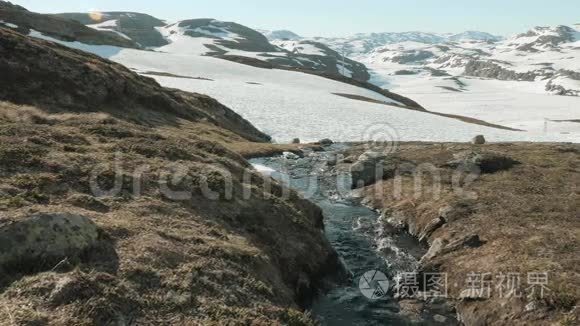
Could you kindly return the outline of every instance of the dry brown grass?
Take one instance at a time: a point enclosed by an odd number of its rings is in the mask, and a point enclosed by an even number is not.
[[[297,304],[310,286],[303,283],[308,278],[314,283],[335,256],[319,229],[322,217],[319,209],[293,193],[289,198],[280,198],[281,188],[275,184],[272,193],[263,191],[263,177],[253,172],[251,185],[241,180],[241,175],[250,166],[241,156],[226,147],[243,149],[242,153],[267,152],[272,148],[266,144],[245,144],[240,136],[209,124],[178,120],[176,124],[153,127],[99,113],[47,114],[38,109],[0,102],[0,225],[37,212],[69,212],[89,216],[102,230],[102,245],[92,249],[78,262],[67,263],[55,270],[23,266],[2,274],[0,288],[0,325],[107,325],[114,323],[149,325],[312,325],[312,320],[301,312]],[[187,178],[171,185],[172,189],[189,191],[193,196],[186,200],[171,200],[159,193],[159,174],[173,164],[178,164],[188,170]],[[106,164],[98,180],[101,185],[113,185],[115,175],[111,164],[116,162],[122,167],[123,190],[115,196],[95,197],[89,186],[89,176],[94,166]],[[229,170],[233,177],[233,198],[224,198],[223,178],[207,169]],[[202,174],[207,177],[209,187],[221,195],[213,201],[200,194],[199,179]],[[131,172],[143,165],[150,167],[138,178]],[[240,194],[245,186],[250,188],[251,199],[243,199]],[[135,196],[133,185],[135,181],[142,185],[141,195]]]
[[[363,190],[371,203],[385,212],[387,216],[404,223],[415,233],[419,233],[431,221],[439,217],[441,208],[453,207],[457,213],[454,219],[435,231],[427,240],[431,243],[438,238],[452,241],[466,235],[477,234],[485,242],[480,248],[465,248],[435,257],[422,267],[426,270],[438,270],[449,274],[450,296],[457,299],[470,272],[499,274],[508,272],[521,273],[523,287],[527,281],[527,272],[549,272],[549,290],[544,298],[500,299],[497,291],[492,291],[492,298],[488,300],[459,302],[459,311],[467,320],[506,325],[549,324],[570,319],[569,315],[580,299],[580,258],[578,251],[580,244],[580,146],[569,144],[540,144],[520,143],[477,146],[465,144],[432,144],[410,143],[401,145],[399,155],[411,172],[419,164],[432,164],[437,174],[441,176],[441,182],[434,182],[433,173],[426,173],[418,178],[423,184],[423,192],[416,193],[414,189],[414,175],[410,173],[402,177],[402,196],[396,196],[394,179],[386,180]],[[459,193],[454,190],[452,178],[456,173],[445,165],[455,154],[466,150],[499,152],[521,162],[508,170],[481,175],[472,181],[465,183],[466,174],[462,174],[463,182],[463,192]],[[538,299],[538,308],[527,312],[524,306]],[[441,185],[440,195],[436,197],[433,184]]]

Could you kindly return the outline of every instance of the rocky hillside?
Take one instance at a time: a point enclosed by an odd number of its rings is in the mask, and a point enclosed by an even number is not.
[[[195,19],[180,22],[161,28],[162,32],[170,42],[168,46],[161,48],[160,51],[177,52],[198,51],[202,54],[217,56],[243,63],[263,66],[262,61],[277,66],[308,70],[335,75],[342,75],[366,82],[370,76],[366,67],[362,64],[346,58],[346,68],[342,69],[342,56],[325,45],[320,43],[310,41],[304,42],[298,46],[275,41],[271,42],[262,33],[239,24],[211,19]]]
[[[388,71],[393,75],[414,75],[433,77],[465,76],[501,80],[535,82],[548,93],[560,95],[578,95],[580,91],[580,80],[573,74],[580,72],[580,53],[578,45],[580,34],[576,29],[565,26],[551,27],[539,27],[505,40],[501,40],[472,33],[467,33],[439,40],[433,39],[408,39],[403,41],[395,40],[390,44],[367,50],[361,50],[352,55],[358,60],[377,69]],[[337,49],[341,46],[328,42]]]
[[[503,38],[483,32],[468,31],[463,33],[453,34],[430,33],[422,32],[394,32],[372,33],[360,33],[345,37],[315,37],[311,39],[323,43],[338,51],[344,51],[349,57],[356,57],[360,55],[369,53],[378,48],[391,44],[410,42],[414,42],[428,44],[436,44],[460,41],[471,41],[475,40],[482,41],[497,41]],[[276,34],[272,34],[272,38],[276,37]],[[283,39],[283,33],[280,39]]]
[[[300,69],[333,75],[342,75],[362,81],[366,81],[371,77],[365,65],[346,58],[344,69],[342,63],[342,55],[329,48],[324,44],[310,41],[304,43],[300,47],[315,47],[316,51],[301,51],[291,46],[280,46],[276,43],[271,43],[269,39],[261,33],[255,30],[233,22],[227,22],[206,18],[186,20],[168,24],[161,20],[148,15],[128,12],[101,12],[97,13],[63,13],[55,16],[77,21],[93,29],[105,32],[108,34],[130,40],[144,47],[164,52],[209,55],[256,66]]]
[[[344,161],[356,162],[351,170],[364,187],[359,190],[366,204],[381,211],[384,234],[410,233],[430,248],[420,261],[416,278],[427,281],[427,273],[446,276],[444,290],[449,301],[455,305],[459,321],[466,325],[577,325],[580,320],[580,312],[577,305],[580,299],[580,281],[578,277],[580,260],[576,250],[580,242],[579,226],[580,194],[577,186],[580,174],[580,144],[507,143],[478,145],[452,143],[401,143],[396,153],[378,159],[368,151],[368,145],[354,147],[346,151]],[[401,306],[411,306],[409,313],[418,323],[425,322],[421,313],[429,304],[438,300],[423,300],[418,291],[437,291],[436,285],[423,281],[414,291],[404,277],[400,288],[394,291],[400,294]],[[385,180],[375,181],[376,171],[380,171]],[[372,167],[360,170],[353,167],[362,165]],[[381,152],[378,146],[372,149],[375,154]]]
[[[77,21],[92,28],[102,31],[108,31],[134,41],[141,46],[146,48],[163,46],[168,43],[156,28],[167,25],[164,21],[146,14],[130,12],[108,12],[100,13],[97,12],[93,13],[67,13],[57,14],[57,16]]]
[[[323,276],[339,269],[336,255],[322,234],[323,218],[318,208],[276,183],[269,184],[237,153],[227,148],[243,145],[246,150],[267,146],[268,137],[230,110],[207,96],[163,88],[152,79],[138,75],[124,67],[96,56],[0,28],[0,229],[0,318],[12,325],[77,325],[166,324],[212,325],[260,323],[266,325],[276,324],[311,325],[312,321],[299,311],[317,289]]]
[[[353,60],[347,57],[343,54],[335,51],[322,43],[309,40],[299,40],[295,41],[289,40],[279,40],[272,43],[287,51],[291,52],[290,58],[296,60],[300,60],[301,64],[306,67],[315,70],[322,70],[327,73],[349,77],[361,81],[369,81],[370,75],[365,65],[359,62]],[[281,59],[273,58],[272,61],[282,64],[286,64],[287,59]],[[302,57],[306,60],[301,60]]]
[[[51,15],[34,13],[26,10],[25,8],[11,4],[10,2],[0,1],[0,26],[9,27],[14,29],[23,34],[28,34],[33,31],[39,32],[63,41],[76,41],[88,44],[101,45],[110,45],[123,47],[138,48],[139,46],[134,42],[121,36],[109,33],[104,33],[88,27],[76,21],[71,20]]]

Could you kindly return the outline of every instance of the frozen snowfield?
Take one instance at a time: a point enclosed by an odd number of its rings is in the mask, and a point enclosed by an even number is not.
[[[288,71],[262,69],[215,58],[189,54],[165,53],[116,48],[107,46],[89,46],[78,43],[65,44],[98,54],[142,72],[151,71],[163,72],[183,76],[209,78],[213,81],[182,78],[153,76],[162,85],[210,95],[239,113],[278,142],[287,142],[297,137],[306,142],[329,138],[338,141],[388,140],[421,141],[468,141],[477,134],[484,134],[489,141],[580,141],[578,133],[571,134],[534,132],[514,132],[465,123],[460,121],[406,109],[344,98],[332,93],[344,93],[358,95],[382,101],[392,101],[377,93],[346,84],[307,74]],[[433,108],[456,105],[444,100],[439,104],[425,103],[427,107]],[[507,107],[519,99],[507,98],[511,103],[504,103]],[[421,102],[422,98],[403,93]],[[500,100],[496,105],[504,105]],[[470,104],[466,103],[466,111]]]
[[[580,143],[580,123],[574,122],[563,122],[560,120],[580,120],[580,97],[568,96],[558,96],[545,93],[544,84],[536,82],[524,82],[489,80],[460,77],[460,81],[466,85],[459,87],[454,80],[447,78],[414,76],[393,76],[383,77],[387,82],[391,90],[414,99],[420,103],[430,111],[463,115],[517,129],[526,130],[529,134],[540,135],[545,135],[550,138],[559,137]],[[463,92],[452,91],[448,88],[454,88]]]

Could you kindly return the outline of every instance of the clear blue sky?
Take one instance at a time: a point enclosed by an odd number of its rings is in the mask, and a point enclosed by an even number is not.
[[[552,25],[580,23],[580,0],[389,0],[347,0],[343,1],[319,0],[225,0],[191,1],[105,0],[11,0],[33,11],[46,13],[65,12],[84,12],[92,10],[111,11],[131,11],[147,13],[162,19],[173,21],[184,19],[205,17],[237,22],[254,28],[271,29],[288,29],[304,36],[341,36],[361,32],[390,32],[413,31],[438,32],[459,32],[467,30],[476,30],[505,35],[523,32],[531,27],[539,25]]]

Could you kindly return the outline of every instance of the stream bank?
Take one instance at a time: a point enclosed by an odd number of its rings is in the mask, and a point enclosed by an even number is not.
[[[336,168],[336,155],[349,147],[341,144],[335,144],[323,151],[305,151],[303,157],[289,153],[275,157],[254,159],[250,161],[257,169],[296,190],[323,210],[325,218],[325,235],[338,253],[349,275],[347,279],[332,286],[315,300],[310,308],[312,315],[324,325],[406,325],[413,324],[436,325],[453,325],[458,323],[454,320],[455,312],[444,301],[423,302],[416,300],[396,300],[395,295],[394,279],[398,274],[415,272],[419,265],[419,261],[428,249],[409,234],[386,223],[379,212],[363,205],[360,198],[351,191],[351,175]]]

